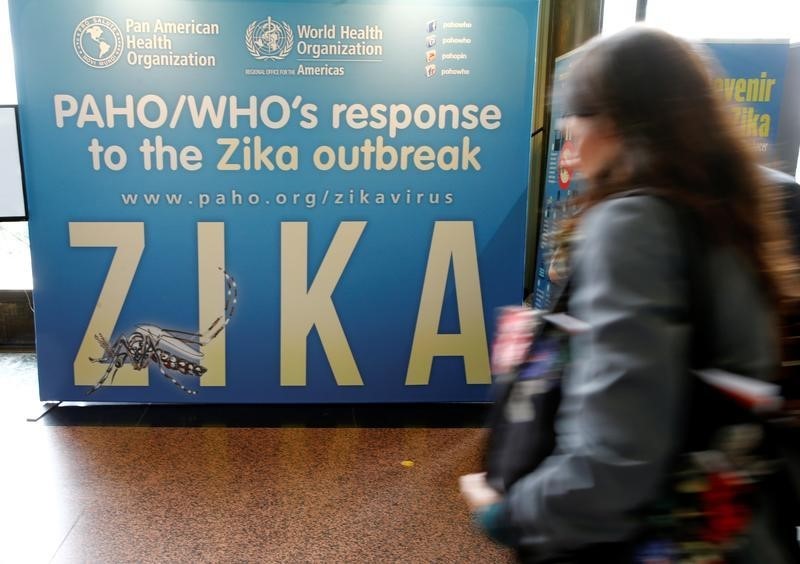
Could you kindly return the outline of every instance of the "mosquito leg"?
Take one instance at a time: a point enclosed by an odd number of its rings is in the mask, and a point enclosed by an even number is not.
[[[160,371],[162,375],[173,383],[173,384],[184,392],[190,395],[196,395],[197,391],[187,388],[176,379],[167,373],[162,364],[159,360],[158,366]]]
[[[120,367],[127,361],[129,349],[125,337],[121,337],[115,344],[113,348],[107,345],[106,354],[108,358],[109,365],[103,375],[87,394],[93,393],[106,383],[107,379],[112,384]]]
[[[91,389],[87,391],[87,395],[93,393],[99,389],[105,382],[109,377],[110,374],[112,383],[118,369],[115,364],[111,362],[108,367],[103,376],[98,381]]]
[[[224,314],[213,321],[205,332],[211,334],[204,339],[206,344],[214,339],[227,325],[234,314],[238,300],[238,288],[235,279],[223,270],[225,278],[226,290],[224,310]]]

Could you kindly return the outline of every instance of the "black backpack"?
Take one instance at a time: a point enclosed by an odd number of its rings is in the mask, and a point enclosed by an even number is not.
[[[493,402],[487,422],[490,432],[485,447],[484,467],[487,474],[487,482],[497,491],[506,492],[516,481],[533,471],[554,450],[556,439],[554,428],[556,414],[560,405],[562,372],[569,362],[569,334],[551,321],[546,314],[538,323],[525,361],[509,374],[495,375],[493,386]],[[568,300],[568,291],[562,291],[550,313],[565,312]]]

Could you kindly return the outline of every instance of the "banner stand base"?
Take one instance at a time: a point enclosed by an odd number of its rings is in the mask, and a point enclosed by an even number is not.
[[[56,402],[46,402],[40,405],[40,410],[35,414],[27,417],[26,420],[29,422],[36,422],[54,408],[59,406],[63,402],[60,401]]]

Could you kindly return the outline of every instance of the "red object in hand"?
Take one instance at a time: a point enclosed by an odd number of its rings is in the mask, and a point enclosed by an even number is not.
[[[741,495],[747,493],[748,486],[732,474],[715,473],[708,476],[709,489],[703,493],[701,499],[703,511],[707,520],[707,527],[703,535],[703,539],[711,543],[720,544],[730,541],[737,535],[743,532],[750,521],[751,513],[746,505],[738,500]]]

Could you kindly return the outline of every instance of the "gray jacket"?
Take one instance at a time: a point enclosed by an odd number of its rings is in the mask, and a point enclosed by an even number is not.
[[[573,258],[573,292],[569,302],[570,314],[590,324],[591,330],[572,339],[573,363],[564,381],[564,394],[557,422],[558,449],[533,473],[516,483],[507,496],[508,517],[523,531],[523,545],[546,552],[577,548],[586,544],[619,541],[630,537],[639,525],[633,513],[656,497],[682,432],[689,381],[688,268],[675,212],[668,203],[649,195],[636,195],[604,201],[590,210],[584,218]],[[714,365],[736,373],[767,379],[772,375],[778,354],[771,312],[759,290],[755,275],[736,252],[729,249],[712,251],[705,264],[712,292],[710,306]]]

